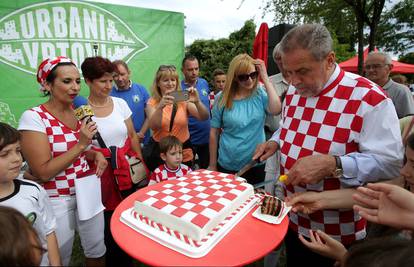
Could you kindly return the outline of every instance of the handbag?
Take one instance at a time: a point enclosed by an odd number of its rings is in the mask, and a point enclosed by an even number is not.
[[[134,155],[129,154],[124,151],[125,145],[122,149],[115,146],[110,146],[111,154],[111,165],[114,171],[114,174],[121,174],[125,175],[126,174],[120,170],[125,170],[125,167],[127,167],[129,173],[129,177],[133,184],[139,184],[148,177],[148,172],[146,167],[143,161]],[[126,161],[127,162],[127,166],[124,166]]]
[[[108,148],[100,135],[98,135],[97,140],[100,145],[103,149],[109,149],[110,153],[110,161],[114,176],[115,176],[115,180],[118,186],[119,190],[127,190],[132,189],[133,185],[137,185],[142,183],[148,180],[149,176],[149,172],[143,160],[137,157],[135,151],[132,150],[131,146],[131,142],[130,138],[127,139],[123,147],[120,148],[115,146],[111,146]]]

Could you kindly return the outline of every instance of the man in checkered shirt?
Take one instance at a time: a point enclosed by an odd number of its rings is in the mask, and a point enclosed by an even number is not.
[[[402,165],[403,150],[396,111],[391,101],[377,85],[361,76],[342,71],[335,61],[332,39],[327,29],[320,24],[297,26],[287,33],[281,41],[282,63],[291,80],[282,108],[282,120],[279,128],[268,142],[259,145],[253,158],[264,160],[280,148],[281,156],[281,174],[288,174],[285,190],[287,196],[300,192],[312,191],[319,192],[360,186],[367,182],[375,182],[381,179],[390,179],[399,175],[399,170]],[[300,266],[306,261],[312,266],[333,266],[333,261],[311,251],[300,242],[298,234],[309,237],[309,230],[322,230],[348,247],[356,240],[365,239],[365,221],[351,209],[331,209],[317,211],[309,215],[298,212],[290,212],[290,226],[285,240],[288,266]]]

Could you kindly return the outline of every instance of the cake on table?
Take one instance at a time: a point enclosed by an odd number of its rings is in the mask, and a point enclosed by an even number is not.
[[[194,171],[183,177],[165,183],[161,183],[151,186],[148,191],[138,196],[135,202],[134,211],[141,220],[154,227],[163,229],[168,232],[168,231],[181,233],[186,238],[193,240],[196,244],[205,240],[225,222],[238,212],[245,204],[253,199],[254,193],[252,185],[244,182],[244,179],[235,178],[234,175],[205,170]]]

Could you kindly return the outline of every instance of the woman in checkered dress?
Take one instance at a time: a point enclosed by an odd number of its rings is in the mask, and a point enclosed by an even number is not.
[[[76,119],[72,104],[73,98],[77,96],[80,90],[80,74],[75,64],[69,59],[64,56],[51,59],[46,59],[39,66],[37,77],[44,95],[49,97],[45,103],[24,112],[20,120],[19,129],[22,135],[21,144],[23,154],[29,165],[33,177],[37,177],[36,181],[42,184],[48,194],[57,222],[56,234],[63,265],[68,265],[71,257],[75,228],[79,233],[86,258],[86,265],[92,265],[96,266],[104,264],[104,255],[106,251],[103,234],[104,226],[103,210],[88,220],[78,220],[77,205],[75,194],[75,179],[95,173],[99,177],[107,166],[107,162],[101,153],[93,151],[87,149],[97,129],[95,122],[85,120],[81,122]],[[96,169],[90,169],[87,160],[94,161]]]
[[[227,173],[236,173],[245,165],[251,161],[256,146],[265,140],[264,125],[266,114],[277,115],[281,110],[281,103],[279,98],[269,79],[264,62],[258,59],[255,60],[246,54],[240,54],[234,58],[231,62],[228,70],[226,83],[221,95],[216,101],[212,111],[212,115],[210,135],[210,160],[209,169],[216,170]],[[243,175],[250,183],[254,184],[263,181],[265,176],[264,168],[264,164],[260,164]],[[263,82],[264,87],[258,82],[259,76]],[[218,140],[219,129],[223,130]],[[218,157],[216,151],[219,146]]]

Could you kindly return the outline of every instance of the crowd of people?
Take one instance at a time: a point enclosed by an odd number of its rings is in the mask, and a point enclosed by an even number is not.
[[[414,116],[413,97],[408,89],[390,78],[393,63],[387,53],[371,52],[365,60],[365,77],[343,71],[336,62],[332,38],[326,27],[318,24],[304,24],[291,29],[275,47],[272,55],[280,73],[269,77],[264,61],[242,54],[234,56],[226,72],[217,68],[213,74],[212,89],[207,81],[199,76],[199,63],[196,57],[186,54],[180,67],[184,78],[180,82],[178,68],[173,65],[160,65],[155,74],[149,95],[145,87],[130,80],[132,70],[121,60],[114,61],[98,56],[86,58],[80,67],[90,94],[86,98],[79,95],[81,79],[78,68],[69,58],[62,56],[46,59],[38,67],[37,80],[47,101],[23,112],[17,129],[0,122],[0,238],[3,244],[0,249],[0,265],[9,266],[40,265],[69,266],[76,231],[79,235],[87,266],[133,266],[133,261],[115,242],[110,231],[111,218],[115,209],[125,197],[145,186],[180,177],[197,168],[235,174],[247,164],[255,164],[242,176],[251,184],[264,184],[267,192],[285,200],[292,209],[289,214],[289,229],[284,240],[288,266],[301,266],[305,261],[312,266],[333,266],[336,262],[346,266],[385,266],[391,262],[403,266],[412,266],[410,251],[413,247],[410,230],[414,230]],[[115,151],[134,157],[143,163],[149,174],[143,183],[134,183],[121,166],[128,166],[127,157],[114,155]],[[385,242],[370,241],[374,236],[367,227],[367,219],[371,229],[380,224],[403,230],[396,233]],[[84,209],[90,196],[85,196],[82,189],[87,179],[100,204],[85,213]],[[282,245],[265,257],[265,266],[276,266]],[[86,105],[94,114],[79,120],[74,111]],[[21,178],[23,157],[28,167]],[[280,183],[277,178],[284,173],[288,180]],[[386,256],[380,253],[388,249]]]

